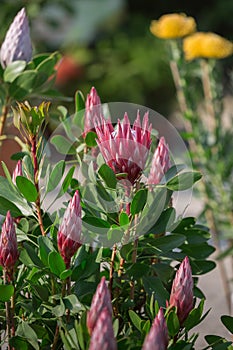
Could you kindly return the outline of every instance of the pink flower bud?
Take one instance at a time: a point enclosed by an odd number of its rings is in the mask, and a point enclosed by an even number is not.
[[[1,47],[0,55],[0,59],[2,67],[5,68],[12,62],[18,60],[23,60],[27,62],[31,61],[32,55],[32,47],[31,43],[29,26],[28,21],[26,14],[25,8],[22,8],[18,13],[14,19],[8,30],[3,43]]]
[[[110,293],[107,286],[105,279],[103,276],[100,282],[97,287],[96,291],[93,297],[90,310],[87,315],[87,325],[90,335],[93,331],[96,326],[98,320],[102,311],[103,311],[104,307],[109,314],[111,318],[112,316],[112,307]]]
[[[67,268],[70,266],[70,261],[72,257],[77,251],[81,244],[81,230],[82,226],[81,215],[81,209],[79,193],[80,192],[76,191],[73,197],[70,201],[68,206],[66,210],[61,224],[59,227],[57,240],[58,246],[59,251],[63,259],[66,264]]]
[[[109,313],[109,312],[106,306],[98,316],[95,327],[92,333],[91,338],[89,349],[90,350],[117,350],[116,340],[115,340],[112,323],[112,317]]]
[[[98,120],[95,125],[98,138],[97,143],[104,158],[107,164],[116,174],[125,173],[127,174],[127,179],[133,184],[139,177],[145,166],[151,142],[150,136],[152,127],[149,123],[148,117],[148,113],[145,114],[141,125],[139,112],[131,129],[129,118],[126,112],[123,121],[118,120],[117,128],[115,131],[110,121],[107,121],[102,118],[102,122]]]
[[[13,219],[11,216],[10,211],[8,211],[6,217],[6,218],[3,224],[0,239],[0,264],[2,265],[6,272],[8,276],[9,280],[12,280],[13,269],[16,262],[19,256],[19,254],[17,246],[17,240],[15,228],[14,224]]]
[[[169,304],[171,308],[172,307],[177,307],[177,313],[181,326],[185,320],[193,307],[193,284],[192,273],[188,257],[186,256],[184,260],[182,261],[173,281]]]
[[[166,350],[168,345],[168,331],[167,327],[162,308],[161,307],[153,323],[149,333],[148,334],[145,339],[143,345],[142,350]]]
[[[95,87],[92,87],[90,92],[87,96],[85,106],[84,131],[83,136],[84,138],[89,131],[95,131],[94,124],[94,119],[96,118],[100,118],[101,114],[101,101],[99,96],[96,91]]]
[[[15,185],[16,183],[16,177],[19,176],[23,176],[22,167],[22,162],[20,159],[17,163],[12,175],[12,181]]]
[[[147,182],[148,184],[152,184],[157,185],[155,184],[161,183],[160,182],[164,175],[168,170],[171,166],[169,154],[169,148],[165,141],[165,137],[161,137],[159,141],[158,145],[153,156],[151,167]]]

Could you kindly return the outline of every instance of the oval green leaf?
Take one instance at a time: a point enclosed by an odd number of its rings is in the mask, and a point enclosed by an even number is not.
[[[12,285],[8,284],[10,285],[0,285],[0,301],[2,302],[6,302],[10,300],[11,296],[13,296],[14,292],[14,288],[13,285]]]
[[[7,66],[4,72],[3,78],[5,82],[9,82],[9,83],[13,82],[24,69],[25,69],[26,65],[26,61],[13,61]]]
[[[108,187],[111,188],[115,189],[116,188],[117,180],[114,172],[107,164],[103,164],[100,168],[98,172],[100,176]]]
[[[166,187],[171,190],[174,191],[181,191],[186,190],[192,187],[194,183],[201,179],[202,176],[200,172],[194,171],[192,172],[185,172],[177,175],[167,182]]]
[[[146,203],[147,199],[147,194],[148,190],[146,189],[140,189],[135,195],[132,201],[130,209],[131,214],[134,215],[138,214],[141,210],[142,211]]]
[[[53,251],[49,253],[48,262],[51,272],[55,274],[56,276],[60,277],[61,273],[66,270],[66,267],[64,262],[61,256],[58,252],[54,251]]]
[[[18,176],[16,179],[16,183],[19,190],[26,200],[30,202],[36,202],[38,195],[37,190],[35,186],[30,180],[23,176]]]
[[[66,161],[62,160],[55,165],[50,175],[49,174],[49,179],[47,185],[46,191],[47,193],[53,191],[57,186],[61,180],[64,173],[65,167],[65,162]]]

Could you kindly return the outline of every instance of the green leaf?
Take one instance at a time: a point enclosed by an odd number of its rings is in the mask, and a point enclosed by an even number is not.
[[[126,273],[135,280],[140,278],[147,274],[149,268],[148,265],[141,263],[135,263],[128,268],[126,268]]]
[[[115,189],[117,184],[117,180],[114,172],[107,164],[103,164],[98,171],[98,172],[100,176],[104,181],[106,185],[110,188]]]
[[[185,172],[177,175],[173,178],[167,182],[166,187],[171,190],[174,191],[181,191],[186,190],[192,187],[194,183],[201,179],[202,176],[200,172],[192,171],[194,172]]]
[[[75,94],[75,112],[79,112],[83,110],[85,110],[85,99],[81,91],[79,90],[77,90]]]
[[[222,317],[221,315],[221,320],[224,325],[232,335],[233,333],[233,318],[232,316],[224,315]]]
[[[72,274],[72,270],[68,269],[63,271],[62,271],[60,275],[60,279],[63,280],[64,280],[71,276]]]
[[[167,325],[169,334],[172,338],[176,336],[179,331],[180,327],[180,325],[178,317],[175,311],[170,311],[168,315],[166,322],[167,320]]]
[[[141,190],[137,191],[133,199],[130,207],[130,211],[132,215],[136,215],[137,214],[141,211],[142,211],[146,203],[147,199],[147,194],[148,190],[146,189],[139,189]]]
[[[35,266],[40,268],[44,268],[44,265],[40,259],[39,259],[37,251],[29,244],[26,242],[25,241],[23,245],[24,249],[21,250],[20,256],[19,258],[21,262],[27,266],[32,267],[30,266]]]
[[[13,216],[21,216],[22,214],[26,216],[34,214],[33,213],[31,207],[30,207],[25,199],[20,195],[18,191],[9,184],[8,180],[4,177],[0,176],[0,197],[3,198],[8,201],[4,203],[6,204],[5,206],[0,200],[0,205],[2,205],[2,213],[4,216],[6,212],[7,204],[12,203],[12,211],[13,209],[16,211],[20,210],[21,215],[17,215],[20,213],[18,212]],[[18,210],[14,207],[17,206]]]
[[[198,260],[192,261],[194,260],[190,261],[191,266],[193,275],[201,275],[206,273],[212,270],[216,267],[216,263],[214,261]]]
[[[141,326],[142,322],[141,318],[132,310],[129,310],[129,315],[132,322],[135,327],[141,332],[142,332]]]
[[[32,91],[37,76],[37,72],[34,70],[28,70],[23,72],[12,82],[10,86],[9,91],[10,96],[18,100],[22,99]]]
[[[68,189],[71,184],[72,178],[75,170],[75,166],[72,166],[69,170],[63,181],[61,188],[57,197],[58,198],[63,195],[63,194],[67,192]]]
[[[55,147],[59,153],[67,155],[71,155],[76,154],[76,149],[73,145],[73,143],[63,136],[61,135],[56,135],[51,138],[51,142]]]
[[[55,274],[56,276],[60,277],[60,275],[65,269],[66,271],[66,266],[61,256],[58,252],[54,251],[53,251],[49,253],[48,260],[49,265],[51,272]]]
[[[28,350],[28,345],[25,338],[19,336],[15,336],[13,337],[9,340],[9,344],[10,344],[12,348],[23,350]]]
[[[0,285],[0,300],[1,302],[5,302],[9,301],[11,297],[12,297],[14,293],[14,289],[13,285],[9,285],[11,284],[7,285]]]
[[[31,344],[34,349],[39,350],[39,347],[37,339],[37,335],[33,329],[27,322],[23,321],[21,322],[23,323],[19,324],[19,325],[16,332],[16,335],[20,336],[27,339],[27,342]]]
[[[158,277],[152,276],[144,276],[143,279],[143,283],[146,293],[151,297],[152,294],[154,294],[154,299],[158,301],[159,305],[163,307],[166,307],[166,300],[169,300],[170,295],[164,287],[161,281]]]
[[[55,249],[53,246],[53,244],[50,238],[45,236],[39,236],[38,239],[38,243],[39,247],[40,257],[42,261],[45,266],[48,266],[48,258],[49,254],[51,251],[55,251]]]
[[[88,216],[84,216],[82,220],[83,222],[95,227],[106,228],[110,228],[111,226],[109,222],[97,217]]]
[[[61,180],[64,173],[65,167],[65,162],[66,161],[62,160],[55,165],[49,177],[48,183],[47,184],[46,191],[47,193],[53,191],[57,186]]]
[[[128,225],[130,221],[129,222],[129,217],[126,213],[122,211],[119,216],[119,222],[120,226],[124,226]]]
[[[10,210],[12,218],[13,217],[18,217],[22,216],[22,212],[19,210],[17,206],[5,198],[1,196],[0,197],[0,214],[5,216],[6,215],[8,210]]]
[[[198,324],[200,323],[201,318],[203,311],[204,304],[204,300],[205,299],[201,300],[197,308],[192,309],[184,323],[185,328],[188,332],[190,330]]]
[[[30,180],[23,176],[18,176],[16,179],[16,183],[19,190],[28,202],[36,202],[38,195],[37,190],[35,186]]]
[[[5,175],[8,181],[11,186],[14,186],[12,182],[12,178],[10,173],[6,165],[3,161],[1,161],[2,167]]]
[[[186,165],[182,164],[176,164],[174,165],[170,168],[169,169],[166,173],[164,177],[162,178],[161,183],[164,184],[169,180],[173,178],[178,173],[186,168]]]
[[[161,237],[156,237],[149,242],[152,243],[153,247],[154,247],[164,252],[167,252],[176,248],[180,246],[185,240],[185,235],[171,234]]]
[[[52,313],[57,317],[61,317],[65,314],[66,310],[65,311],[65,306],[62,300],[60,298],[60,304],[55,306],[55,307],[52,308]]]
[[[96,147],[97,145],[97,141],[96,143],[97,136],[95,132],[91,131],[89,132],[88,132],[85,138],[85,142],[88,147]]]
[[[5,82],[9,82],[10,83],[14,81],[21,72],[25,69],[26,65],[26,61],[13,61],[7,66],[4,72],[3,78]]]

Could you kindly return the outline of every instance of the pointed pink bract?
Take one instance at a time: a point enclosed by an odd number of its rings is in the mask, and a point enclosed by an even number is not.
[[[153,156],[150,172],[148,178],[147,183],[151,185],[155,185],[159,183],[165,174],[171,166],[170,158],[169,153],[169,148],[165,141],[165,137],[161,137],[159,141],[158,145]]]
[[[95,88],[96,87],[92,87],[90,92],[87,96],[85,106],[84,128],[83,138],[84,137],[85,139],[86,134],[91,131],[95,131],[94,125],[94,121],[97,117],[98,120],[101,116],[101,101],[99,96]]]
[[[57,241],[58,245],[58,249],[67,267],[69,267],[72,256],[76,253],[78,249],[81,245],[81,231],[82,227],[81,214],[81,209],[79,193],[80,192],[76,191],[73,197],[70,201],[68,206],[65,212],[62,222],[59,227]]]
[[[97,143],[104,158],[108,166],[117,174],[125,173],[132,185],[139,177],[145,166],[151,143],[151,139],[150,135],[152,126],[149,124],[148,113],[145,114],[141,125],[139,112],[132,128],[127,114],[126,112],[122,121],[119,120],[115,131],[110,121],[103,118],[95,123],[96,131],[98,138]],[[124,180],[127,177],[123,176]]]
[[[149,333],[148,334],[145,339],[143,345],[142,350],[166,350],[168,345],[168,331],[162,308],[161,307],[153,323]]]
[[[96,291],[93,297],[90,309],[87,315],[87,326],[90,334],[92,334],[97,322],[103,309],[106,308],[107,311],[112,318],[112,309],[111,298],[110,293],[105,280],[105,276],[104,278],[103,276],[100,282],[97,287]]]
[[[10,211],[8,211],[6,217],[6,218],[3,224],[0,239],[0,264],[6,271],[9,279],[11,280],[12,278],[13,268],[19,256],[16,233],[14,224],[13,219],[11,216]]]
[[[117,350],[116,340],[114,336],[113,328],[112,323],[112,317],[109,313],[107,307],[104,307],[101,312],[98,316],[98,318],[96,321],[95,327],[91,335],[89,350]]]
[[[12,175],[12,181],[15,185],[16,184],[16,180],[17,176],[23,176],[22,167],[22,162],[20,159],[17,163]]]
[[[177,313],[181,326],[185,320],[193,307],[193,284],[192,273],[188,257],[186,256],[180,265],[180,266],[176,273],[175,277],[173,281],[169,304],[172,307],[177,307]]]

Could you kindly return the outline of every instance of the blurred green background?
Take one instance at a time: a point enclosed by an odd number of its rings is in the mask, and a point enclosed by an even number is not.
[[[175,91],[170,72],[165,42],[152,36],[149,30],[151,20],[159,18],[163,14],[173,12],[183,12],[195,18],[197,22],[199,30],[213,31],[231,40],[233,39],[233,1],[225,0],[198,0],[194,1],[168,0],[68,0],[0,0],[0,15],[1,27],[0,40],[2,41],[9,25],[20,8],[25,6],[30,20],[31,32],[34,48],[34,53],[49,52],[58,50],[65,56],[60,66],[57,82],[58,90],[71,97],[78,88],[86,94],[94,84],[101,98],[102,102],[125,101],[145,105],[165,115],[170,115],[175,103]],[[225,73],[223,77],[226,89],[230,89],[230,77],[232,73],[232,57],[221,61]]]

